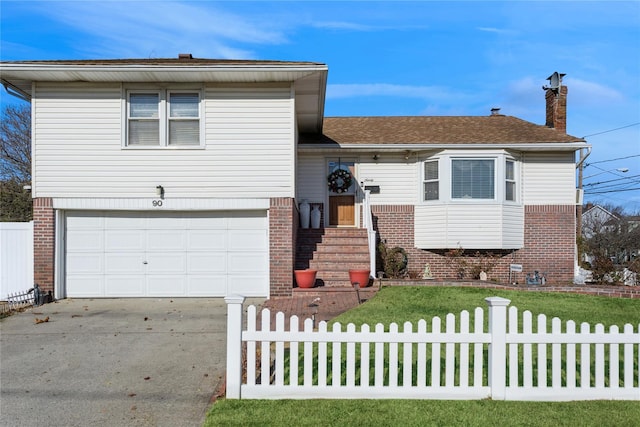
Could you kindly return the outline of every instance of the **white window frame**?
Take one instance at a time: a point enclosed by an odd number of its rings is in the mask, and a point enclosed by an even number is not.
[[[505,202],[513,203],[517,202],[518,198],[518,185],[517,163],[515,159],[507,157],[504,162],[504,198]],[[509,178],[507,174],[507,166],[510,162],[513,166],[513,177]],[[510,183],[513,187],[513,199],[508,199],[508,193],[507,188]]]
[[[422,192],[421,190],[422,197],[422,201],[426,203],[432,203],[441,201],[441,171],[439,158],[432,158],[425,160],[421,163],[422,169]],[[429,183],[437,183],[438,187],[437,198],[433,199],[426,199],[426,191],[425,186]],[[434,178],[428,179],[426,176],[426,163],[435,163],[437,167],[437,178],[433,179]]]
[[[204,126],[204,101],[203,90],[200,88],[177,87],[175,88],[127,88],[123,97],[123,127],[122,146],[123,148],[136,150],[141,149],[146,150],[150,149],[154,150],[161,149],[202,149],[205,147]],[[158,104],[159,140],[157,145],[129,145],[129,124],[131,119],[130,114],[130,96],[133,94],[158,94],[159,99]],[[176,93],[193,93],[198,95],[198,135],[199,143],[191,145],[169,145],[169,122],[172,120],[179,120],[181,119],[170,118],[170,95]],[[193,117],[186,120],[194,120],[197,118]]]
[[[489,153],[484,153],[474,150],[467,153],[452,150],[440,153],[435,157],[426,157],[419,162],[420,168],[419,174],[420,180],[418,191],[418,196],[421,204],[457,204],[461,205],[480,204],[519,204],[521,195],[520,161],[504,151],[493,151]],[[494,164],[494,179],[493,198],[488,199],[466,198],[453,198],[453,160],[492,160]],[[438,168],[439,196],[438,200],[426,200],[424,187],[426,182],[425,177],[425,162],[438,161]],[[506,162],[513,162],[514,173],[513,180],[508,180],[514,184],[514,200],[507,200],[506,184],[507,180]]]

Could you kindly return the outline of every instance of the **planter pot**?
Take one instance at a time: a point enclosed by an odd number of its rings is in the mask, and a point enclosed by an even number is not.
[[[313,288],[315,285],[317,270],[312,270],[308,269],[306,270],[295,270],[294,273],[296,282],[299,288]]]
[[[305,199],[299,206],[300,223],[300,227],[304,229],[305,229],[309,228],[310,218],[310,206],[309,204]]]
[[[366,269],[356,270],[358,269],[349,270],[349,275],[352,286],[356,283],[359,283],[360,288],[369,286],[370,282],[370,270]]]

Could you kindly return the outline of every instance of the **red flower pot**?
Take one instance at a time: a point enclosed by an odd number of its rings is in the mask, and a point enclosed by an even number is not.
[[[349,275],[352,286],[358,283],[361,288],[369,286],[370,282],[370,270],[366,269],[358,270],[354,269],[349,271]]]
[[[315,285],[317,270],[306,269],[308,270],[295,270],[294,273],[296,282],[299,288],[313,288]]]

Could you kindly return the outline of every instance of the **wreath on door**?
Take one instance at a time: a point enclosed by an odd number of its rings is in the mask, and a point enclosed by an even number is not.
[[[328,186],[330,191],[337,193],[342,193],[348,190],[352,183],[352,177],[351,173],[347,170],[343,169],[337,169],[328,176]]]

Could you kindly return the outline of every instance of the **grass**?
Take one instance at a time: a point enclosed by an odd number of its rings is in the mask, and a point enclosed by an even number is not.
[[[432,425],[495,426],[509,425],[526,426],[637,426],[640,418],[640,401],[528,402],[470,401],[396,400],[286,400],[274,401],[246,400],[234,401],[220,400],[211,408],[204,426],[231,425],[354,425],[387,425],[428,426]],[[463,310],[472,311],[476,306],[485,307],[484,297],[499,296],[512,300],[511,305],[518,307],[520,311],[529,310],[535,315],[543,313],[549,318],[558,317],[563,321],[587,322],[592,325],[603,323],[606,327],[631,323],[636,331],[640,320],[640,300],[622,299],[581,295],[468,288],[436,287],[389,287],[381,290],[376,297],[364,304],[336,318],[333,322],[363,324],[412,322],[437,316],[442,318],[450,312],[456,314]]]
[[[640,402],[601,401],[589,402],[502,402],[486,400],[476,401],[382,400],[283,400],[275,401],[253,400],[223,400],[217,402],[208,414],[204,427],[223,426],[412,426],[476,426],[480,427],[499,426],[568,426],[595,427],[610,426],[625,427],[637,426],[640,418]]]

